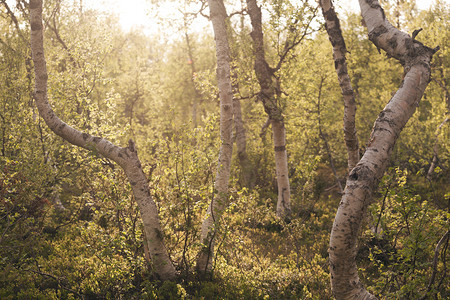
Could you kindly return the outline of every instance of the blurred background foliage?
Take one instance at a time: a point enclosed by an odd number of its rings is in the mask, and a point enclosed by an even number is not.
[[[341,195],[337,182],[345,186],[346,154],[342,129],[343,103],[333,64],[331,47],[319,17],[300,44],[291,51],[278,72],[282,93],[280,100],[285,115],[294,218],[288,224],[275,216],[277,189],[270,131],[263,129],[266,117],[261,103],[256,102],[257,83],[254,73],[249,23],[241,14],[233,15],[231,37],[238,90],[247,136],[247,153],[253,170],[251,182],[243,182],[238,158],[234,159],[230,190],[231,203],[219,228],[213,276],[205,281],[198,281],[194,266],[199,247],[199,227],[212,196],[219,148],[219,103],[215,77],[215,49],[212,34],[189,31],[189,21],[172,40],[148,36],[138,31],[123,32],[113,16],[82,8],[79,1],[45,1],[45,45],[49,74],[49,96],[54,109],[62,119],[74,126],[122,145],[131,138],[135,141],[155,200],[159,208],[167,249],[180,274],[179,282],[161,282],[154,276],[143,239],[139,213],[125,176],[114,164],[94,153],[76,148],[51,133],[39,117],[32,97],[33,76],[28,39],[27,3],[19,0],[11,15],[3,2],[0,7],[0,260],[0,299],[327,299],[331,297],[327,256],[329,233]],[[359,242],[358,261],[363,281],[371,292],[389,299],[448,298],[450,294],[448,277],[449,157],[449,102],[449,5],[439,0],[427,11],[416,11],[409,1],[383,1],[388,18],[408,32],[420,27],[424,28],[418,39],[428,46],[442,46],[433,58],[432,79],[418,108],[397,143],[391,163],[376,195]],[[341,15],[343,32],[348,50],[349,73],[357,96],[357,127],[362,154],[374,120],[400,84],[403,72],[397,62],[380,54],[368,39],[359,13]],[[309,16],[315,8],[311,4],[275,0],[265,3],[269,21],[264,24],[269,62],[276,62],[293,25],[302,29],[303,23],[294,23],[286,16]],[[336,168],[337,178],[332,175],[330,156]],[[436,168],[429,174],[430,166],[436,154]]]

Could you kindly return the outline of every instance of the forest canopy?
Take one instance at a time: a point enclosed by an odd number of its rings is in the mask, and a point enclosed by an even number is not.
[[[448,261],[450,202],[449,166],[450,7],[447,1],[437,0],[426,10],[418,10],[414,0],[360,0],[362,11],[335,13],[331,0],[174,1],[180,16],[177,20],[158,19],[168,30],[160,34],[146,34],[137,29],[124,30],[114,14],[87,7],[82,0],[0,0],[0,299],[333,299],[410,299],[445,299],[450,297]],[[197,21],[206,22],[213,30],[194,29]],[[164,2],[150,1],[148,5],[162,6]]]

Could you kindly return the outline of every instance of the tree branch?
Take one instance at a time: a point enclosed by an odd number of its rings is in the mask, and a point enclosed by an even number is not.
[[[276,66],[273,70],[274,73],[278,71],[281,67],[289,52],[292,50],[303,41],[307,34],[309,34],[308,29],[310,28],[311,24],[315,17],[316,17],[319,6],[317,6],[314,10],[312,15],[308,21],[307,25],[299,39],[297,41],[298,33],[295,34],[294,38],[292,43],[290,43],[286,38],[285,47]]]

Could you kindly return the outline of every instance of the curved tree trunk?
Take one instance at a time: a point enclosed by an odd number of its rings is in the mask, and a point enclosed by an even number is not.
[[[335,63],[335,67],[344,101],[344,116],[343,120],[344,126],[344,137],[347,148],[348,160],[348,174],[355,167],[359,160],[359,147],[355,124],[356,107],[355,96],[347,69],[346,55],[347,49],[341,32],[340,23],[333,6],[331,0],[321,0],[320,3],[325,21],[325,26],[331,43],[333,47],[333,56]]]
[[[41,116],[52,131],[72,144],[100,154],[114,161],[122,167],[131,185],[134,195],[139,207],[142,220],[144,225],[145,237],[149,247],[150,254],[155,272],[162,280],[171,280],[175,279],[176,275],[175,269],[164,246],[157,208],[155,203],[152,199],[150,193],[147,179],[142,169],[133,141],[130,140],[128,147],[123,148],[115,145],[105,139],[87,134],[77,130],[62,121],[53,111],[48,101],[47,88],[47,83],[48,77],[44,52],[43,39],[42,8],[42,0],[30,0],[31,47],[35,73],[35,91],[34,95],[40,116]]]
[[[209,273],[212,269],[212,261],[214,253],[214,243],[216,228],[218,227],[221,216],[228,204],[228,186],[230,173],[233,143],[232,140],[233,114],[233,101],[230,64],[231,54],[228,42],[226,21],[227,15],[223,0],[209,0],[210,14],[215,36],[217,64],[217,77],[220,99],[220,129],[221,143],[215,185],[215,189],[216,193],[207,210],[207,217],[202,224],[201,239],[203,246],[197,261],[197,270],[201,274]]]
[[[258,80],[261,90],[259,95],[265,110],[269,117],[272,127],[273,138],[275,155],[276,171],[278,188],[277,215],[282,218],[289,218],[291,213],[290,191],[286,146],[286,133],[283,114],[277,102],[277,93],[276,84],[273,80],[273,69],[270,68],[265,58],[264,43],[262,29],[262,18],[261,9],[257,4],[256,0],[247,0],[248,12],[251,19],[252,28],[251,36],[253,40],[253,44],[255,56],[255,62],[254,67],[256,76]]]
[[[356,244],[362,220],[374,192],[388,165],[390,155],[397,139],[402,129],[413,114],[419,102],[430,79],[430,62],[433,55],[437,50],[425,46],[407,34],[393,27],[385,18],[384,12],[377,0],[359,0],[361,12],[367,26],[370,40],[379,48],[384,49],[388,55],[397,59],[404,65],[406,75],[400,87],[380,114],[375,122],[367,149],[361,160],[351,172],[348,179],[344,194],[340,203],[331,232],[329,249],[332,292],[337,299],[377,299],[365,289],[360,281],[355,260],[357,251]]]

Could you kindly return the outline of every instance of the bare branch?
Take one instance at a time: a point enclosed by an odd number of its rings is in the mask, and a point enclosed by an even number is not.
[[[292,42],[290,44],[288,40],[286,40],[285,45],[285,47],[276,66],[273,70],[273,72],[277,72],[281,67],[289,52],[302,42],[305,37],[309,34],[308,29],[310,28],[313,21],[317,14],[317,13],[319,6],[317,6],[314,10],[312,15],[308,21],[304,30],[300,38],[298,33],[296,33]]]
[[[432,266],[433,271],[427,288],[427,292],[420,299],[422,300],[427,298],[428,296],[428,292],[430,292],[434,283],[436,277],[437,271],[437,267],[439,256],[440,248],[441,248],[443,244],[447,243],[448,246],[448,244],[450,235],[450,231],[447,231],[441,238],[437,244],[435,248],[435,250],[433,262],[433,268]]]

